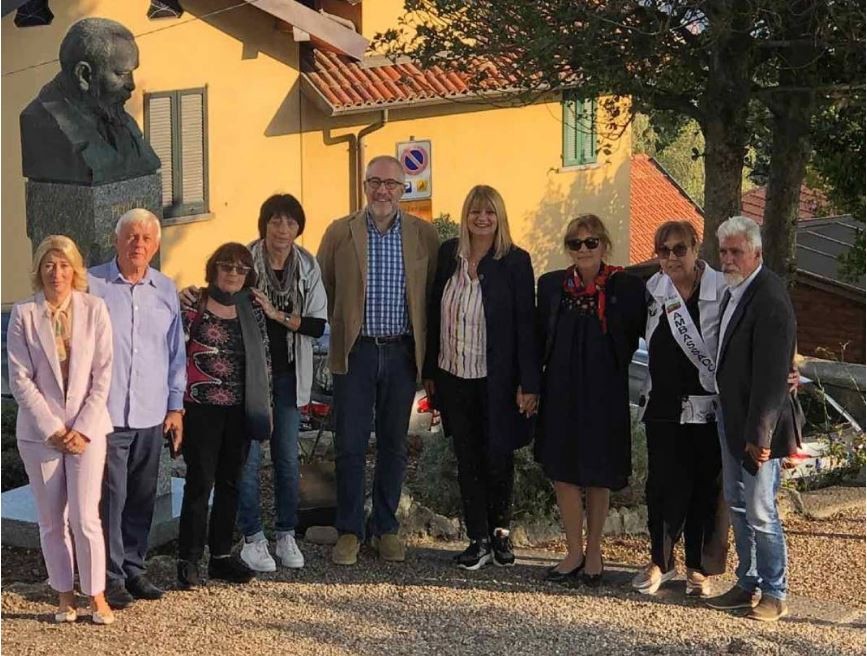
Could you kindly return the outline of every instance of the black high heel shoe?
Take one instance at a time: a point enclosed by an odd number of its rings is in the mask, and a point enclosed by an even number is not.
[[[604,559],[601,559],[601,568],[599,574],[592,574],[582,573],[581,578],[584,585],[593,588],[599,587],[602,582],[604,574]]]
[[[543,580],[554,583],[563,584],[570,583],[579,579],[583,570],[586,561],[583,559],[574,569],[567,572],[561,572],[556,569],[557,565],[548,568]]]

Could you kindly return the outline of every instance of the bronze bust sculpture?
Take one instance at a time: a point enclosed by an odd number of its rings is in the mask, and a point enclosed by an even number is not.
[[[96,185],[154,174],[160,167],[160,160],[146,141],[134,120],[123,108],[135,87],[132,73],[138,66],[138,50],[132,33],[117,21],[101,18],[86,18],[72,25],[61,43],[59,55],[61,70],[53,80],[44,86],[37,97],[25,108],[20,117],[23,175],[33,181],[88,185]]]

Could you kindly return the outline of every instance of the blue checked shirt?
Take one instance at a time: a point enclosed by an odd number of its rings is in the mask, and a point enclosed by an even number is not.
[[[392,226],[383,234],[379,232],[368,212],[367,217],[368,249],[368,267],[362,335],[383,337],[409,334],[411,332],[406,299],[406,281],[402,248],[401,217],[399,212]]]

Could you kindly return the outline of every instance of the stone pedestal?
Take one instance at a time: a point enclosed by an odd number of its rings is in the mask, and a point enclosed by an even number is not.
[[[162,202],[161,179],[159,173],[116,182],[92,186],[26,180],[26,216],[27,234],[34,250],[45,237],[51,234],[63,234],[73,239],[81,251],[88,266],[105,262],[114,255],[114,232],[117,221],[126,211],[136,208],[147,209],[162,218]],[[150,264],[158,269],[157,259]]]

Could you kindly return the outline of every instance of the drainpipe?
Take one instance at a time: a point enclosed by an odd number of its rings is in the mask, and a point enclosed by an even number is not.
[[[388,120],[388,109],[383,109],[379,120],[361,129],[350,143],[350,149],[354,158],[355,166],[355,172],[354,189],[352,195],[353,206],[351,211],[355,212],[363,206],[363,190],[364,156],[364,140],[366,136],[384,127]]]

